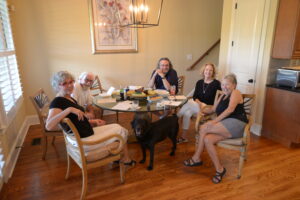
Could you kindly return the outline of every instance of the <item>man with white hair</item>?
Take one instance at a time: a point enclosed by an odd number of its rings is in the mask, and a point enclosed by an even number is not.
[[[93,99],[93,97],[90,91],[90,87],[91,87],[95,79],[95,75],[93,73],[89,72],[84,72],[80,74],[80,75],[77,82],[74,85],[74,89],[72,95],[72,96],[77,102],[80,106],[84,107],[87,114],[90,119],[96,118],[95,117],[95,112],[97,112],[98,108],[97,108],[92,105]],[[105,121],[102,122],[105,124]]]

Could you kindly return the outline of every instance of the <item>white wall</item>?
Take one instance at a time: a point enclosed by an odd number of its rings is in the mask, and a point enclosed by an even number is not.
[[[161,20],[160,26],[138,30],[138,42],[139,46],[138,53],[92,54],[88,7],[87,1],[77,0],[9,0],[15,7],[15,11],[11,13],[17,53],[25,95],[27,114],[34,114],[33,107],[26,96],[32,94],[40,87],[45,88],[46,92],[52,92],[49,81],[52,74],[60,70],[68,70],[77,76],[84,71],[91,71],[99,75],[105,87],[113,86],[117,87],[131,84],[146,85],[150,75],[160,57],[169,57],[179,75],[186,75],[186,92],[193,88],[195,83],[199,79],[198,70],[205,62],[218,63],[218,48],[214,49],[194,71],[189,72],[185,70],[220,37],[222,9],[222,1],[218,0],[165,0]],[[193,61],[186,60],[186,54],[193,54]]]

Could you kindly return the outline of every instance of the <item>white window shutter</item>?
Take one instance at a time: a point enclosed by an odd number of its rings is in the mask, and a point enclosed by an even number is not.
[[[22,88],[20,80],[19,72],[15,52],[12,34],[10,23],[8,10],[6,0],[0,0],[0,94],[1,98],[0,102],[0,106],[2,113],[0,113],[0,128],[5,127],[5,123],[9,123],[12,119],[15,116],[19,100],[22,96]]]

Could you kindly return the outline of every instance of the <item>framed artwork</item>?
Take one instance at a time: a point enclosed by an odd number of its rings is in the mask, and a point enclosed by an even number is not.
[[[122,20],[122,22],[130,20],[129,6],[132,0],[89,0],[90,22],[91,33],[93,53],[107,53],[130,52],[137,52],[137,30],[132,28],[124,27],[119,27],[119,20]]]

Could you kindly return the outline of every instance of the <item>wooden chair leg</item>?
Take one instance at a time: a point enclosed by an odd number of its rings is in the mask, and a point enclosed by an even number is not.
[[[68,179],[69,178],[70,170],[70,157],[67,153],[67,170],[66,174],[65,179]]]
[[[42,141],[42,150],[43,148],[42,152],[43,151],[42,155],[42,159],[45,160],[47,149],[47,145],[48,147],[47,142],[47,136],[43,136]]]
[[[246,151],[245,153],[245,147],[241,153],[239,161],[239,166],[237,178],[240,179],[242,174],[243,164],[244,166],[245,155]]]
[[[248,145],[245,146],[244,160],[245,161],[246,161],[248,157],[248,152],[247,154],[248,150]]]
[[[124,183],[125,181],[125,167],[123,163],[121,162],[119,163],[120,171],[120,177],[121,183]]]
[[[54,145],[56,137],[54,135],[52,138],[52,145]]]
[[[116,117],[117,123],[119,120],[119,113],[120,112],[116,111]]]
[[[82,168],[82,191],[80,199],[81,200],[85,199],[85,197],[87,189],[87,170],[84,168]]]

